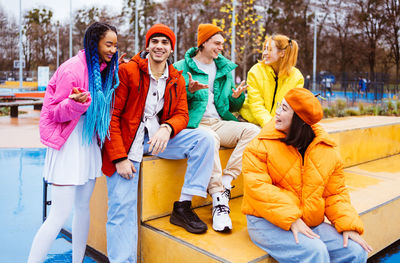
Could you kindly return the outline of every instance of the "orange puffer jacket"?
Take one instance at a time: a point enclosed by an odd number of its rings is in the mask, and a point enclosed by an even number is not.
[[[350,202],[348,191],[345,185],[342,162],[335,148],[335,144],[324,130],[318,125],[313,125],[312,127],[316,136],[306,151],[304,159],[297,149],[280,141],[286,135],[275,129],[275,119],[272,119],[262,130],[260,134],[250,142],[243,154],[244,195],[242,206],[242,213],[264,218],[284,230],[289,230],[294,221],[300,218],[310,227],[316,226],[322,223],[325,215],[339,232],[353,230],[363,234],[363,224],[358,214]]]

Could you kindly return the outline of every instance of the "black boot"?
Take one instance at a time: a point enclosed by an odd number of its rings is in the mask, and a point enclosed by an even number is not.
[[[180,226],[184,228],[189,232],[198,234],[201,233],[205,232],[207,229],[207,225],[202,221],[200,219],[194,211],[192,211],[191,206],[191,201],[175,201],[172,213],[170,217],[170,223]]]

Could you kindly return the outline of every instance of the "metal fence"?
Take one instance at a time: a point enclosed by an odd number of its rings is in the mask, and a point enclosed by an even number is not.
[[[13,71],[0,71],[0,83],[4,83],[6,81],[19,81],[19,72],[15,70]],[[23,81],[37,81],[37,71],[23,71]]]
[[[352,81],[340,81],[334,84],[331,88],[327,87],[324,83],[320,82],[317,83],[315,92],[320,93],[324,97],[330,100],[333,98],[343,98],[350,102],[365,101],[370,102],[374,102],[379,101],[383,99],[390,99],[399,98],[400,84],[387,84],[381,81],[371,82],[366,83],[366,88],[361,88],[358,80],[354,80]]]

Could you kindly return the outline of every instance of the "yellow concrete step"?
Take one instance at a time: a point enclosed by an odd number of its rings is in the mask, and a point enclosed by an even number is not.
[[[400,117],[380,116],[363,116],[361,117],[352,117],[325,119],[321,121],[321,125],[327,130],[339,147],[340,153],[346,167],[378,159],[400,153]]]
[[[371,116],[369,117],[355,117],[328,119],[322,121],[322,125],[332,136],[339,145],[341,154],[345,162],[346,167],[400,153],[400,118],[396,117]],[[181,188],[186,167],[186,160],[178,160],[174,161],[161,159],[152,157],[145,157],[142,166],[140,178],[140,192],[139,202],[141,209],[140,217],[142,221],[146,221],[167,215],[172,211],[173,202],[179,198]],[[106,180],[104,176],[98,179],[91,201],[91,226],[89,238],[89,245],[106,254],[105,228],[107,208],[107,197]],[[237,197],[243,194],[242,181],[242,177],[240,177],[232,183],[236,186],[232,192],[232,196]],[[233,149],[225,149],[220,151],[220,156],[223,168],[224,168]],[[211,199],[195,198],[192,204],[197,207],[208,205]],[[356,181],[362,185],[366,183],[361,180]]]
[[[171,213],[174,201],[178,200],[180,195],[186,169],[186,160],[166,160],[155,157],[145,157],[145,158],[142,164],[142,175],[140,179],[141,191],[141,206],[142,210],[141,215],[141,220],[145,221],[167,215]],[[235,187],[233,188],[231,193],[232,197],[236,197],[242,195],[243,191],[241,175],[238,179],[233,181],[232,183]],[[220,157],[223,169],[224,168],[233,150],[231,149],[220,150]],[[196,207],[202,206],[211,203],[211,198],[204,199],[196,196],[193,200],[193,206]]]
[[[389,117],[379,116],[377,117],[360,117],[333,119],[325,120],[322,124],[327,130],[338,144],[341,155],[346,167],[400,153],[400,118],[396,117]],[[144,159],[142,173],[145,175],[141,177],[142,195],[141,205],[142,209],[141,219],[144,221],[162,216],[167,215],[171,212],[174,200],[178,200],[183,182],[186,166],[186,160],[173,161],[160,159],[155,157],[148,157]],[[232,192],[233,197],[243,195],[242,179],[240,175],[233,183],[235,187]],[[220,157],[223,169],[224,168],[230,156],[232,149],[225,149],[220,151]],[[194,208],[211,203],[210,198],[206,199],[200,198],[195,198],[193,204]]]
[[[252,243],[248,235],[246,225],[246,217],[241,213],[240,208],[243,197],[238,197],[230,200],[232,222],[234,227],[231,233],[218,233],[212,230],[212,209],[211,205],[195,209],[196,213],[208,226],[208,231],[204,234],[196,235],[188,232],[182,228],[169,223],[169,216],[147,221],[141,225],[141,257],[143,263],[168,262],[189,262],[193,263],[208,262],[274,262],[268,255]]]
[[[167,262],[232,262],[236,263],[253,262],[275,262],[272,258],[252,243],[247,232],[245,216],[240,211],[242,197],[231,199],[231,216],[234,228],[232,232],[228,234],[214,232],[212,228],[211,205],[195,209],[200,218],[206,222],[209,228],[207,233],[199,235],[189,233],[183,229],[169,223],[169,216],[151,220],[144,222],[141,227],[141,254],[142,262],[148,263]],[[346,182],[350,190],[352,202],[360,214],[365,226],[365,232],[364,237],[374,249],[370,256],[378,252],[400,238],[400,194],[400,154],[357,166],[345,169]]]

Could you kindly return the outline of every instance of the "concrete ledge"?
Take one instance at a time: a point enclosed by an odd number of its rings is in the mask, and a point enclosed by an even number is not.
[[[398,166],[391,166],[392,163],[400,163],[399,157],[395,154],[400,152],[400,118],[394,117],[358,117],[356,118],[345,118],[346,121],[340,119],[324,120],[332,126],[327,128],[340,146],[340,151],[346,164],[346,181],[351,191],[353,203],[365,221],[367,231],[365,236],[375,249],[374,253],[387,246],[395,240],[400,238],[400,231],[395,230],[394,235],[387,234],[388,230],[378,228],[382,225],[381,221],[387,216],[391,219],[400,221],[400,216],[396,213],[399,209],[392,211],[389,205],[397,206],[400,184],[395,178],[400,176],[400,174],[394,175],[400,170]],[[181,188],[186,167],[186,160],[169,161],[153,157],[145,157],[141,170],[144,175],[140,177],[140,192],[142,197],[139,203],[141,211],[140,216],[144,224],[142,228],[143,233],[142,250],[146,258],[145,262],[166,262],[164,261],[151,261],[158,255],[159,260],[163,260],[163,255],[175,247],[177,240],[181,240],[185,244],[193,244],[191,240],[175,235],[175,230],[171,229],[168,216],[172,209],[173,202],[179,198]],[[105,248],[106,246],[105,229],[107,206],[107,191],[104,177],[98,179],[91,202],[91,226],[88,244],[106,254]],[[230,238],[237,239],[238,245],[236,250],[240,251],[252,244],[249,239],[244,244],[240,239],[247,233],[244,216],[239,216],[234,219],[234,229],[239,231],[242,225],[242,234],[231,233]],[[193,203],[202,218],[211,221],[211,214],[210,199],[196,198]],[[241,177],[240,175],[231,194],[236,198],[243,194]],[[224,167],[233,149],[224,149],[219,152]],[[255,257],[250,262],[272,262],[265,258],[264,252],[260,250],[264,254],[260,256],[254,251]],[[166,249],[152,247],[162,240],[170,240],[163,245]],[[342,125],[351,122],[353,129],[341,129]],[[155,228],[164,233],[163,237],[153,234]],[[240,205],[235,208],[232,207],[232,213],[240,213]],[[162,254],[148,255],[152,251],[160,251]],[[207,243],[207,239],[198,241],[200,245]],[[198,251],[210,251],[205,246]],[[197,257],[190,253],[192,262]],[[209,230],[207,235],[213,231],[209,223]],[[157,225],[165,220],[163,227]],[[364,130],[360,123],[366,126]],[[216,261],[220,262],[232,262],[230,261]],[[381,160],[370,162],[375,159]],[[375,164],[380,161],[380,165]],[[383,241],[379,238],[383,236]],[[188,251],[185,247],[184,252]],[[149,238],[153,236],[157,238]]]
[[[179,227],[170,224],[168,216],[144,222],[142,226],[142,256],[145,262],[163,262],[161,257],[147,252],[149,247],[160,247],[169,246],[173,243],[174,249],[181,250],[181,246],[185,246],[186,252],[180,255],[172,253],[167,250],[163,252],[169,256],[174,255],[173,262],[189,262],[184,259],[194,259],[196,253],[202,253],[217,261],[209,262],[232,262],[236,263],[253,262],[275,262],[272,258],[252,243],[248,235],[245,216],[241,214],[240,209],[242,197],[231,199],[231,216],[234,228],[231,234],[216,233],[212,228],[211,205],[195,209],[197,214],[207,223],[209,229],[206,234],[198,235],[192,234]],[[365,226],[365,232],[364,237],[375,250],[369,256],[373,255],[394,242],[400,238],[400,192],[400,155],[390,157],[350,168],[345,170],[346,181],[350,191],[352,202],[360,214]],[[155,235],[154,240],[151,235]],[[163,238],[159,238],[161,234]],[[152,231],[152,234],[147,234]]]
[[[233,223],[233,229],[231,233],[217,233],[212,228],[212,220],[211,205],[199,208],[195,210],[198,215],[208,226],[208,231],[204,234],[197,235],[189,233],[182,228],[176,226],[169,223],[169,216],[145,222],[141,227],[142,235],[142,254],[143,262],[220,262],[233,262],[237,263],[258,262],[276,262],[264,252],[251,242],[247,232],[246,217],[240,211],[242,197],[235,198],[230,201],[231,211],[231,216]],[[149,247],[155,247],[159,248],[169,247],[172,242],[173,248],[164,250],[162,255],[166,255],[168,258],[173,257],[171,261],[164,261],[164,257],[159,257],[160,254],[154,253],[149,253]],[[210,261],[197,261],[196,257],[198,253],[208,257]],[[185,253],[180,255],[174,251],[182,251],[181,247],[185,247]],[[152,231],[153,238],[147,234]]]
[[[142,164],[142,171],[145,175],[141,177],[141,197],[141,208],[142,206],[141,220],[145,221],[171,214],[174,201],[178,200],[180,195],[186,169],[186,160],[167,160],[151,157],[146,157]],[[231,192],[232,198],[243,194],[242,179],[240,175],[239,178],[231,183],[236,186]],[[222,165],[222,169],[224,169],[233,149],[225,149],[220,151],[220,157]],[[203,206],[211,203],[211,198],[194,197],[193,202],[193,206],[196,207]]]
[[[394,117],[365,117],[359,118],[330,120],[330,131],[332,136],[339,146],[339,150],[346,167],[386,157],[400,152],[400,118]],[[144,221],[167,215],[171,212],[174,200],[178,200],[186,168],[186,160],[181,160],[175,161],[169,160],[165,160],[155,157],[145,157],[142,170],[145,175],[142,179],[142,221]],[[233,183],[236,186],[231,193],[233,197],[239,196],[243,194],[242,180],[240,175]],[[220,152],[220,158],[224,169],[233,149],[222,149]],[[211,199],[195,198],[192,206],[197,207],[209,204]],[[354,129],[342,130],[332,128],[335,126],[340,127],[348,122],[352,123]],[[376,121],[380,125],[368,124],[371,120]]]

